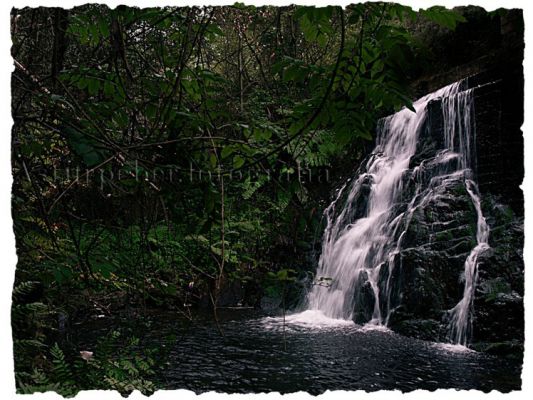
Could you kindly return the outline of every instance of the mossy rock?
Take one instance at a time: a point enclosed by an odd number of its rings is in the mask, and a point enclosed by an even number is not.
[[[522,342],[514,340],[509,341],[497,342],[489,343],[491,342],[481,342],[475,343],[471,345],[472,349],[494,355],[507,358],[518,360],[522,360],[523,358],[524,346]]]

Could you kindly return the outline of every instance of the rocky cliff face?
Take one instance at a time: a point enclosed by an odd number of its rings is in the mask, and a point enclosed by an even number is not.
[[[435,187],[434,192],[413,214],[403,238],[400,253],[394,259],[391,279],[384,273],[379,285],[385,289],[387,281],[393,282],[391,299],[380,298],[381,302],[391,301],[392,310],[388,323],[389,327],[399,333],[428,340],[446,341],[449,330],[449,312],[462,298],[464,285],[463,278],[465,261],[476,242],[476,228],[477,214],[463,180],[458,179]],[[524,265],[522,256],[523,246],[523,216],[510,205],[517,200],[503,197],[497,185],[498,179],[505,175],[500,162],[491,150],[501,157],[501,150],[493,146],[501,140],[501,80],[483,84],[478,76],[469,80],[474,87],[475,131],[472,159],[475,176],[480,183],[483,214],[490,228],[489,244],[491,249],[483,255],[478,267],[478,276],[474,300],[472,347],[482,350],[504,353],[523,348],[523,289]],[[404,186],[405,200],[397,206],[404,209],[419,183],[412,180],[412,169],[422,166],[428,178],[433,177],[432,168],[446,168],[446,164],[435,162],[437,154],[443,149],[442,120],[439,101],[428,104],[429,115],[424,132],[419,138],[416,154],[411,159],[411,170],[405,172]],[[359,322],[365,321],[370,301],[365,300],[365,294],[360,292],[356,310]]]
[[[478,266],[478,278],[475,290],[471,346],[476,349],[499,354],[521,354],[524,337],[524,314],[523,310],[524,276],[523,248],[524,244],[523,195],[520,187],[524,174],[523,137],[521,127],[523,120],[523,19],[521,10],[500,10],[491,14],[477,7],[467,7],[459,9],[468,20],[453,33],[430,24],[416,26],[417,35],[433,52],[433,62],[423,67],[412,81],[413,97],[417,98],[438,88],[469,76],[468,87],[478,87],[474,92],[474,116],[475,132],[472,166],[482,199],[482,210],[490,229],[489,244],[492,249],[484,254]],[[400,254],[394,258],[392,299],[380,298],[384,306],[388,300],[394,308],[388,322],[389,327],[402,334],[434,341],[447,341],[449,311],[462,298],[463,290],[464,261],[475,244],[476,213],[464,184],[457,181],[440,189],[440,193],[415,212],[403,240]],[[430,114],[425,132],[419,139],[417,151],[411,161],[411,169],[433,157],[443,148],[442,115],[439,102],[428,104]],[[368,322],[375,299],[370,288],[356,293],[355,322]],[[396,206],[405,208],[416,184],[409,180],[412,170],[405,174],[405,202]],[[388,278],[384,273],[379,284],[383,289],[386,285]]]
[[[455,9],[466,17],[466,22],[458,25],[455,31],[450,31],[431,23],[419,23],[412,28],[418,38],[431,53],[431,62],[423,64],[416,77],[412,77],[411,84],[413,98],[417,98],[453,82],[472,76],[470,87],[478,86],[488,82],[499,82],[494,85],[487,86],[476,94],[477,155],[476,172],[481,192],[503,196],[516,214],[523,215],[523,196],[520,187],[524,176],[523,157],[523,137],[521,129],[524,113],[524,78],[522,65],[524,56],[524,23],[522,10],[516,9],[507,10],[501,9],[490,13],[479,7],[469,6]]]
[[[396,309],[392,312],[389,322],[390,328],[400,333],[428,340],[446,341],[448,326],[448,312],[461,298],[464,283],[461,279],[464,263],[475,243],[475,230],[476,216],[464,186],[458,183],[444,191],[440,197],[429,203],[415,214],[404,241],[404,248],[397,259],[395,278]],[[522,257],[523,241],[523,219],[515,215],[510,207],[503,205],[493,195],[485,195],[483,201],[484,214],[491,229],[490,242],[491,250],[485,254],[478,267],[478,278],[475,292],[472,341],[474,348],[491,351],[505,351],[511,348],[520,348],[523,341],[524,316],[523,311],[523,280],[524,266]]]

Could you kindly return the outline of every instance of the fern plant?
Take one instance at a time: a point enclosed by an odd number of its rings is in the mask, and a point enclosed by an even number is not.
[[[58,392],[60,389],[60,383],[52,383],[47,375],[42,370],[38,369],[34,369],[32,373],[18,372],[14,375],[17,383],[17,393],[22,394],[32,394],[38,392],[44,392],[51,391]]]
[[[68,397],[76,395],[79,390],[73,376],[72,368],[66,360],[65,355],[56,342],[50,350],[53,365],[52,370],[52,379],[59,385],[56,391],[60,394]]]
[[[13,337],[15,356],[15,366],[17,371],[30,373],[33,369],[33,364],[36,358],[42,359],[43,353],[46,347],[45,338],[45,331],[53,329],[51,322],[52,318],[55,314],[53,310],[41,301],[40,283],[32,281],[25,281],[15,285],[12,295],[13,300],[11,317],[13,332]]]

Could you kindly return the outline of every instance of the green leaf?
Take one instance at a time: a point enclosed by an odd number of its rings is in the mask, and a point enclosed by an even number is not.
[[[103,161],[103,159],[99,153],[95,151],[91,151],[86,153],[82,156],[85,163],[90,167],[94,166],[98,164]]]
[[[100,86],[100,81],[97,79],[93,78],[89,78],[88,81],[88,91],[91,96],[95,95],[98,93]]]
[[[106,263],[101,263],[97,266],[97,270],[101,273],[104,278],[109,279],[111,275],[111,274],[115,269],[114,265],[113,264],[109,262],[104,262]]]
[[[104,93],[107,97],[111,97],[114,95],[115,89],[113,83],[109,82],[110,81],[105,81],[104,84]]]
[[[103,18],[98,21],[98,23],[99,29],[102,36],[105,37],[109,37],[110,34],[108,22]]]
[[[87,137],[82,133],[71,127],[65,127],[63,130],[68,140],[71,147],[77,155],[81,157],[86,165],[90,167],[94,166],[102,162],[105,158],[105,151],[96,147],[91,138]]]
[[[453,10],[449,10],[442,6],[434,6],[425,10],[420,10],[420,14],[426,18],[433,21],[442,26],[446,27],[450,29],[455,29],[458,22],[465,22],[466,20],[462,15],[457,12]]]
[[[81,90],[87,88],[88,82],[88,80],[86,78],[82,77],[81,76],[77,82],[77,87]]]
[[[228,146],[226,146],[222,149],[221,156],[222,159],[226,159],[229,156],[234,152],[234,147],[230,145]]]
[[[217,163],[217,158],[215,154],[213,153],[211,153],[210,156],[210,165],[213,170],[216,167]]]
[[[149,119],[153,120],[155,117],[157,113],[158,108],[157,107],[155,104],[149,103],[146,107],[146,115]]]
[[[320,47],[324,48],[326,46],[327,42],[327,37],[325,34],[321,33],[320,32],[317,36],[317,43],[318,43]]]
[[[233,159],[233,168],[238,169],[243,166],[245,162],[244,158],[238,155],[236,155]]]

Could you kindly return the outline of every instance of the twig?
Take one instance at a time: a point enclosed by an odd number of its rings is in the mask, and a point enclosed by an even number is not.
[[[76,179],[72,181],[54,201],[48,210],[47,214],[51,214],[50,213],[59,200],[80,180]],[[105,165],[111,161],[115,158],[115,154],[101,163],[87,171],[81,176],[82,178],[86,176]]]

